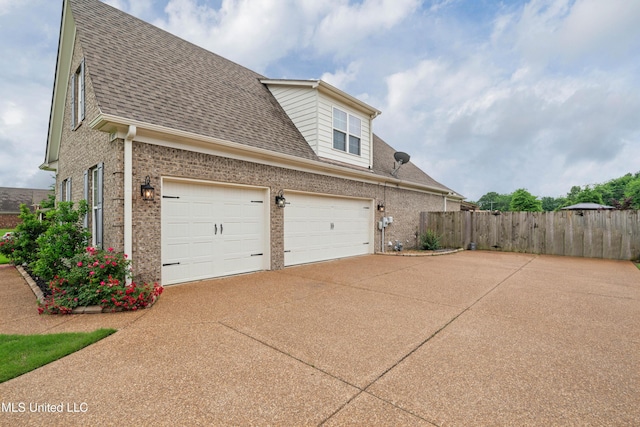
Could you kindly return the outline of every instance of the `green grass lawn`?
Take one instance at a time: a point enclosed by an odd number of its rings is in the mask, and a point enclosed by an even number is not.
[[[1,254],[0,255],[0,264],[7,264],[10,262],[8,258],[7,258]],[[12,229],[0,229],[0,238],[7,232],[15,231]]]
[[[0,383],[4,382],[59,359],[98,341],[114,333],[116,329],[100,329],[93,332],[85,333],[65,333],[42,335],[0,335],[0,372]]]

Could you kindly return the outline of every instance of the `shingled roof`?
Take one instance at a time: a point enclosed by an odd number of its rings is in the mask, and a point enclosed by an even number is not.
[[[266,87],[260,81],[263,76],[97,0],[69,0],[78,35],[84,52],[86,72],[92,83],[99,108],[102,113],[185,131],[315,160],[315,154]]]
[[[333,163],[317,156],[266,86],[259,81],[265,77],[261,75],[97,0],[68,0],[84,54],[86,74],[91,81],[100,112],[104,114],[238,143],[319,162]],[[374,135],[373,174],[392,178],[394,149]],[[445,192],[452,191],[433,179],[410,162],[399,170],[398,178]]]
[[[389,145],[375,134],[373,136],[373,172],[379,175],[390,176],[396,165],[394,157],[395,149]],[[397,172],[397,178],[403,180],[411,182],[418,183],[449,192],[454,193],[451,189],[443,185],[432,178],[413,163],[410,162],[401,166]]]

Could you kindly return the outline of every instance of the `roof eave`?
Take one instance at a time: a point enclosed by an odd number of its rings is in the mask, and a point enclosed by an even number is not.
[[[372,119],[381,114],[381,111],[358,99],[322,80],[299,80],[277,79],[261,79],[260,82],[266,85],[292,86],[307,87],[311,89],[316,89],[334,98],[337,98],[349,105],[367,114]]]
[[[42,166],[57,162],[64,123],[64,115],[66,96],[75,41],[76,27],[70,9],[68,0],[65,0],[63,4],[58,48],[50,114],[45,156],[45,161],[41,167],[42,169],[49,170]]]
[[[370,171],[364,171],[320,161],[272,151],[222,139],[200,135],[189,132],[102,113],[88,124],[93,129],[105,132],[115,133],[117,137],[126,133],[129,126],[137,126],[137,139],[143,140],[145,136],[151,141],[168,140],[179,141],[186,148],[190,145],[199,145],[214,146],[224,155],[296,170],[304,170],[317,173],[379,184],[395,185],[402,188],[438,194],[462,201],[462,196],[452,193],[450,190],[376,174]]]

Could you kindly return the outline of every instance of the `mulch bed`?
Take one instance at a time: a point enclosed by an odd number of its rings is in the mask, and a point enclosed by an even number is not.
[[[40,289],[45,297],[49,296],[52,293],[49,287],[47,282],[40,278],[34,275],[31,270],[28,266],[23,266],[24,270],[28,273]]]

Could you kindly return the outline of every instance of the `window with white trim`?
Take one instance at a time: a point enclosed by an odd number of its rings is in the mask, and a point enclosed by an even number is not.
[[[103,244],[103,212],[102,208],[103,200],[103,162],[84,172],[84,192],[85,198],[90,208],[89,212],[85,217],[83,222],[84,228],[89,228],[89,214],[91,219],[91,224],[92,246],[102,248]]]
[[[362,124],[360,119],[350,114],[335,107],[333,107],[333,148],[339,150],[347,152],[356,155],[361,155],[361,132]]]
[[[71,129],[75,130],[85,118],[85,64],[83,59],[79,66],[71,77]]]
[[[72,191],[72,179],[70,178],[64,179],[66,180],[61,181],[59,189],[59,201],[70,201],[72,200],[71,196],[72,194],[71,189]]]

